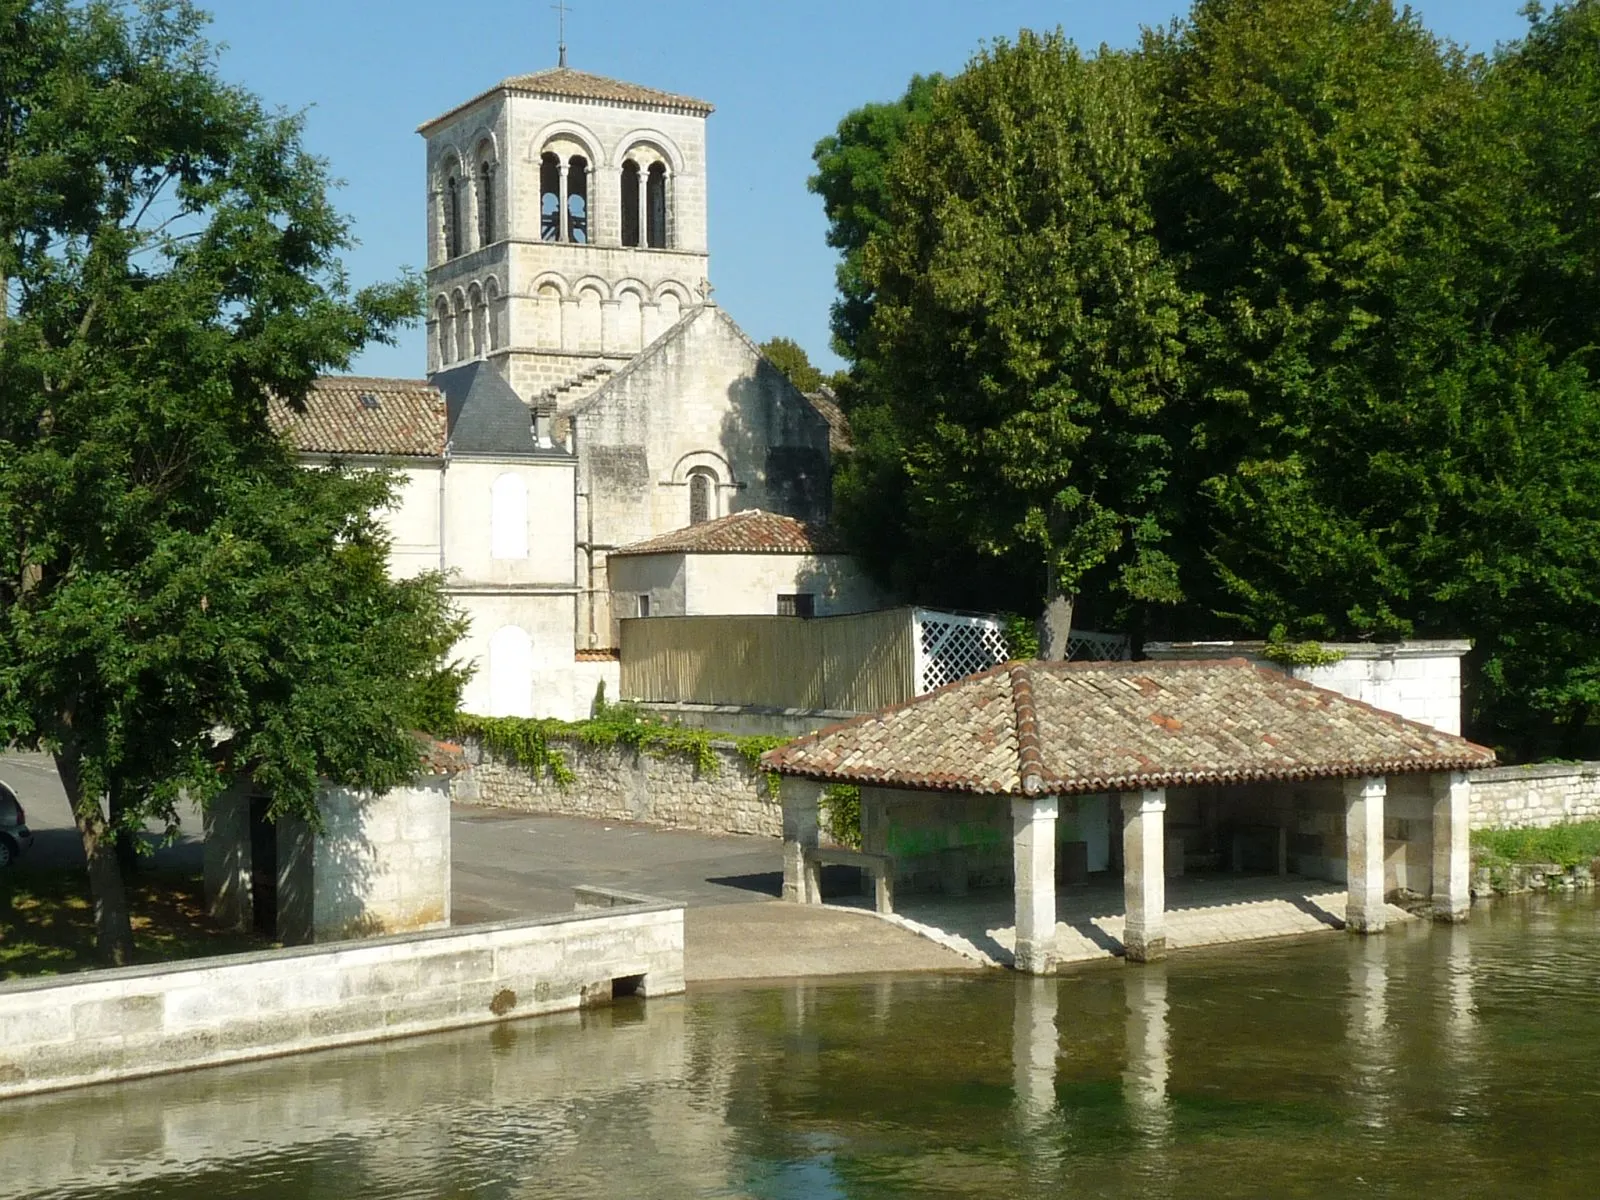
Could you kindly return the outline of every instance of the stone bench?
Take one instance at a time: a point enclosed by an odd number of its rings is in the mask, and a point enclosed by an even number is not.
[[[889,855],[832,847],[821,847],[807,851],[808,891],[820,900],[820,868],[826,865],[837,865],[857,868],[874,880],[874,909],[881,914],[893,913],[893,889],[894,859]]]

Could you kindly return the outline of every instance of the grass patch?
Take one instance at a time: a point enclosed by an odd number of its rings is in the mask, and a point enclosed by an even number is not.
[[[87,876],[83,870],[38,870],[16,865],[0,874],[0,979],[69,973],[101,966],[95,954],[93,909]],[[205,912],[202,880],[198,874],[147,869],[128,882],[127,888],[134,938],[136,963],[157,963],[268,948],[274,944],[258,936],[219,929]]]
[[[1475,830],[1471,836],[1474,859],[1481,865],[1492,867],[1517,864],[1552,863],[1567,867],[1588,863],[1600,855],[1600,820],[1565,824],[1539,829]]]

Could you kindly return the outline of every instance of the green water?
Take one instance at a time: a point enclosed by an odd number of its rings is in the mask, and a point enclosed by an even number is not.
[[[169,1198],[276,1197],[820,1197],[1596,1196],[1600,1184],[1600,907],[1587,897],[1480,906],[1467,928],[1411,928],[1366,940],[1339,934],[1183,955],[1158,968],[1107,965],[1044,981],[1002,974],[701,990],[685,997],[358,1050],[336,1052],[0,1105],[0,1195]]]

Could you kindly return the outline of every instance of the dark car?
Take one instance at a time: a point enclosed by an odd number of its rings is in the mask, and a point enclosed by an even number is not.
[[[18,854],[32,844],[33,837],[26,823],[26,814],[14,791],[4,783],[0,781],[0,869],[6,868]]]

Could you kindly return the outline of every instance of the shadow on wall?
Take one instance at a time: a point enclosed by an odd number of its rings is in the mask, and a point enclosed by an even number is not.
[[[734,497],[729,512],[758,507],[810,522],[824,523],[829,515],[830,478],[827,423],[790,381],[764,358],[759,360],[754,374],[741,376],[729,387],[729,409],[722,422],[721,448],[738,482],[755,494]]]

